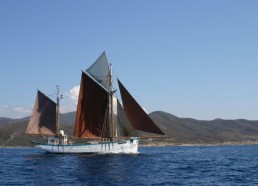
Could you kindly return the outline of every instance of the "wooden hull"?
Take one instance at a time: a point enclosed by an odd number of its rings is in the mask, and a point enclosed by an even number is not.
[[[137,139],[131,140],[124,140],[120,142],[99,142],[95,143],[79,144],[59,145],[61,144],[39,144],[38,146],[42,149],[50,153],[87,153],[108,154],[120,154],[118,153],[125,154],[135,154],[139,153],[138,150],[138,145],[139,139],[135,138]]]

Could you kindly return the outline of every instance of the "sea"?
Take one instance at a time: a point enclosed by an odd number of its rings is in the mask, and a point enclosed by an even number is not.
[[[140,154],[132,155],[115,154],[111,155],[83,154],[49,154],[38,148],[0,148],[0,185],[96,185],[171,185],[175,186],[180,185],[226,185],[258,185],[258,145],[243,145],[235,146],[181,146],[159,147],[139,147]]]

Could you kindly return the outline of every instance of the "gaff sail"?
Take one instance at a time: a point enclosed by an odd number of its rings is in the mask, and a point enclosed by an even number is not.
[[[79,96],[78,101],[76,117],[74,129],[74,134],[73,132],[74,137],[83,138],[105,138],[110,137],[108,131],[108,125],[106,119],[108,116],[107,112],[108,104],[108,91],[101,86],[91,77],[86,73],[82,72],[80,88]]]

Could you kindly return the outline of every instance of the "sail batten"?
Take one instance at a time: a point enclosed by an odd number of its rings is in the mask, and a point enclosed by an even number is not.
[[[38,89],[37,95],[32,113],[26,132],[28,134],[33,134],[50,135],[54,135],[57,133],[56,122],[56,103],[49,98],[41,92]]]
[[[118,79],[118,83],[122,99],[123,105],[124,110],[133,127],[137,130],[142,131],[142,135],[147,132],[147,133],[151,133],[160,135],[164,135],[164,134],[158,127],[150,118],[142,108],[135,100],[130,94],[119,80]],[[138,134],[140,133],[138,132],[137,132]]]

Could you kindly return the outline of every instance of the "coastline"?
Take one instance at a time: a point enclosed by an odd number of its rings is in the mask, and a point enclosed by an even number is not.
[[[158,146],[156,147],[161,146],[187,146],[185,147],[190,146],[229,146],[240,145],[238,146],[243,145],[258,145],[258,141],[249,141],[235,142],[227,141],[229,142],[217,143],[154,143],[156,142],[152,143],[144,144],[140,144],[139,147],[144,147],[144,146],[148,147],[149,145],[149,147]]]

